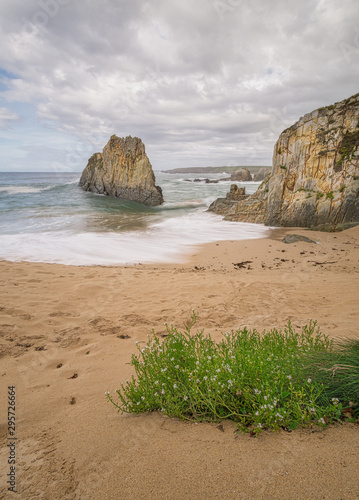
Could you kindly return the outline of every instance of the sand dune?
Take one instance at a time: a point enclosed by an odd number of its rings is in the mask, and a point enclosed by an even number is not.
[[[235,434],[236,425],[226,421],[221,430],[217,425],[186,423],[155,414],[136,416],[118,414],[105,398],[105,391],[112,391],[131,376],[130,357],[136,350],[134,342],[145,342],[153,327],[158,335],[165,334],[165,321],[180,326],[189,321],[193,309],[198,313],[197,327],[219,339],[222,332],[246,326],[260,330],[284,326],[289,319],[299,327],[315,318],[323,332],[333,337],[358,337],[359,311],[359,227],[336,234],[277,229],[266,239],[240,242],[232,241],[210,244],[198,249],[187,264],[169,265],[140,265],[129,267],[77,267],[48,264],[0,262],[1,404],[2,409],[1,432],[1,498],[7,498],[8,457],[6,411],[8,386],[16,386],[16,491],[12,498],[77,499],[320,499],[359,498],[359,427],[354,424],[339,425],[321,433],[302,429],[291,433],[264,433],[257,438]],[[318,244],[300,243],[286,245],[281,240],[286,233],[299,233],[316,240]]]

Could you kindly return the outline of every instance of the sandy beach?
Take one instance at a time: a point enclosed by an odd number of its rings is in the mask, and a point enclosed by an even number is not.
[[[182,422],[159,414],[121,415],[105,400],[105,391],[111,392],[132,375],[131,354],[136,352],[135,341],[145,342],[152,329],[160,336],[166,333],[164,322],[173,323],[180,328],[189,321],[193,310],[198,314],[197,327],[219,340],[223,332],[245,326],[259,330],[282,327],[290,320],[298,327],[316,319],[322,331],[333,338],[358,337],[359,313],[359,227],[339,233],[312,232],[301,229],[275,229],[267,239],[213,243],[196,249],[187,263],[122,267],[81,267],[21,262],[0,261],[1,434],[1,498],[84,499],[317,499],[342,500],[359,498],[359,426],[349,423],[329,427],[326,431],[300,430],[276,433],[266,431],[257,438],[235,433],[236,424],[224,421],[223,426]],[[8,386],[16,386],[16,493],[7,492],[8,457],[7,398]],[[284,234],[303,234],[318,243],[282,243]]]

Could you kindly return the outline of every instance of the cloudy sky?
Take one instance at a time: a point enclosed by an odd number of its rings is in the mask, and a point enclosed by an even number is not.
[[[0,171],[81,171],[92,153],[101,150],[113,133],[121,137],[130,135],[142,138],[154,170],[185,166],[232,165],[270,165],[275,141],[282,130],[313,109],[339,101],[359,91],[359,0],[118,0],[117,0],[0,0]]]

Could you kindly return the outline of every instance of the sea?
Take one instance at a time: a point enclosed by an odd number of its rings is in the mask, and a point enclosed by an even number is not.
[[[0,172],[0,260],[52,263],[71,265],[113,265],[184,262],[197,246],[207,243],[225,240],[244,240],[264,237],[269,228],[254,224],[222,221],[222,217],[207,211],[209,204],[219,197],[225,197],[232,182],[204,183],[204,177],[197,174],[176,174],[155,172],[156,184],[162,187],[165,203],[158,207],[148,207],[138,203],[83,191],[78,185],[81,173],[56,172],[46,173]],[[259,182],[236,183],[245,187],[248,194],[255,193]],[[229,177],[226,173],[204,175],[211,180]],[[193,182],[195,178],[203,179],[201,182]]]

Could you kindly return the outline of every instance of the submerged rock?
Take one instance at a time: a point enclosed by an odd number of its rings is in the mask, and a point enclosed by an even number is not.
[[[79,184],[84,190],[139,202],[153,206],[159,205],[163,203],[162,191],[160,187],[155,185],[155,178],[151,164],[145,152],[145,147],[141,139],[129,136],[125,138],[120,138],[113,134],[101,153],[96,153],[90,158],[86,167],[82,173]]]

